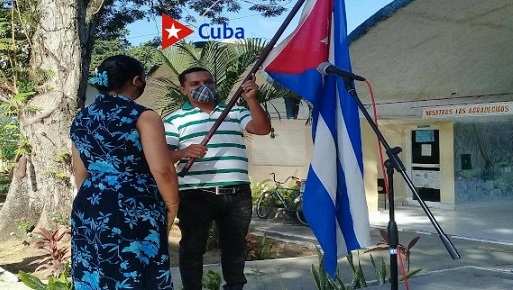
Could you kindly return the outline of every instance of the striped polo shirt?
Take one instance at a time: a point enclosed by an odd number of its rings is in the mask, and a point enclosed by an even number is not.
[[[236,185],[249,183],[248,170],[248,158],[243,136],[247,123],[252,119],[249,110],[240,106],[234,106],[228,114],[225,119],[207,144],[207,154],[202,158],[197,159],[184,177],[178,177],[180,189],[206,188],[207,187]],[[192,144],[200,144],[227,105],[225,103],[219,102],[214,110],[210,113],[205,112],[187,102],[178,110],[163,118],[166,134],[167,145],[172,149],[183,149]],[[181,171],[189,159],[182,159],[177,166],[177,172]]]

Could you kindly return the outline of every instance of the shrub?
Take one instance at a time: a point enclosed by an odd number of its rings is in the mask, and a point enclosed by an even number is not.
[[[26,273],[22,271],[19,272],[19,278],[24,284],[32,289],[45,290],[73,290],[73,285],[69,275],[70,271],[68,262],[65,266],[65,270],[57,277],[52,276],[48,278],[48,283],[44,284],[41,280],[33,275]]]
[[[265,234],[261,237],[249,234],[246,239],[247,241],[247,251],[246,260],[263,260],[273,258],[276,254],[272,244],[268,239]]]
[[[32,232],[35,226],[26,218],[24,216],[16,221],[17,228],[19,229],[25,234]]]
[[[35,232],[41,235],[41,241],[36,242],[35,246],[47,252],[47,254],[40,259],[34,261],[30,264],[35,264],[39,265],[36,270],[51,268],[52,274],[56,277],[60,276],[65,270],[65,266],[67,262],[67,258],[66,255],[69,251],[69,247],[61,245],[61,241],[65,236],[70,234],[70,229],[66,227],[62,227],[54,231],[50,231],[46,229],[42,228],[37,229]]]
[[[269,185],[267,184],[273,180],[270,179],[266,179],[264,180],[259,182],[255,182],[251,181],[250,187],[251,185],[251,194],[254,205],[255,204],[260,196],[262,192],[269,190]]]
[[[203,276],[202,283],[202,287],[207,289],[210,290],[218,290],[221,288],[222,280],[221,275],[217,272],[210,270],[209,269],[205,276],[204,274]]]
[[[323,255],[318,247],[319,264],[317,266],[311,265],[311,271],[318,290],[344,290],[364,288],[368,287],[367,279],[364,275],[361,263],[360,252],[356,251],[346,256],[353,277],[350,283],[344,283],[340,275],[339,269],[336,270],[335,277],[331,277],[324,271],[323,262]],[[385,284],[390,281],[390,268],[383,256],[379,264],[376,262],[372,254],[368,254],[375,273],[377,282],[380,284]],[[400,244],[399,243],[397,248],[404,257],[407,263],[407,267],[405,275],[408,279],[421,271],[422,269],[410,270],[410,262],[411,248],[417,243],[420,238],[418,236],[409,241],[407,248]],[[362,253],[368,253],[376,251],[389,251],[389,240],[387,231],[383,229],[380,229],[380,233],[384,241],[379,243],[374,247]],[[354,253],[356,253],[356,261],[355,258]]]
[[[8,175],[1,172],[0,173],[0,195],[6,195],[8,191],[10,186],[11,180]]]

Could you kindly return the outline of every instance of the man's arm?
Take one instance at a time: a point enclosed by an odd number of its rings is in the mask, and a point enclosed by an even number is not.
[[[250,133],[258,135],[264,135],[269,134],[271,130],[271,126],[269,118],[264,110],[258,101],[257,96],[258,85],[256,85],[255,80],[255,76],[253,75],[251,80],[246,81],[242,86],[243,91],[243,95],[245,98],[252,116],[252,120],[247,124],[245,129]]]
[[[191,145],[183,149],[179,150],[178,149],[174,150],[170,149],[171,150],[170,154],[173,161],[175,163],[182,159],[187,158],[193,158],[195,159],[204,157],[207,151],[207,150],[206,146],[203,146],[199,144],[191,144]]]

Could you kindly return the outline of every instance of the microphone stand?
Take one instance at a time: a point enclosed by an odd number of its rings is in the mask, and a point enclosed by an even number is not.
[[[458,259],[461,257],[449,238],[444,232],[427,206],[424,201],[420,196],[411,179],[407,174],[404,165],[398,155],[402,151],[400,147],[391,148],[357,95],[356,91],[353,84],[354,79],[347,76],[340,76],[343,80],[347,91],[357,103],[359,108],[372,128],[381,143],[384,147],[389,158],[384,164],[387,169],[388,182],[389,188],[389,222],[387,227],[389,239],[390,268],[391,290],[398,290],[398,281],[397,248],[399,243],[398,230],[395,218],[393,179],[393,175],[394,169],[399,172],[417,199],[420,205],[435,228],[442,242],[453,259]]]

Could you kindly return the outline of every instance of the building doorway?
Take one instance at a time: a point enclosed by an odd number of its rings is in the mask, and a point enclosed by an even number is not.
[[[436,202],[440,202],[440,158],[439,135],[439,130],[430,128],[422,128],[411,132],[411,149],[412,154],[411,158],[412,162],[411,166],[412,170],[412,181],[420,197],[425,201]],[[414,200],[417,200],[416,196],[412,196]]]

